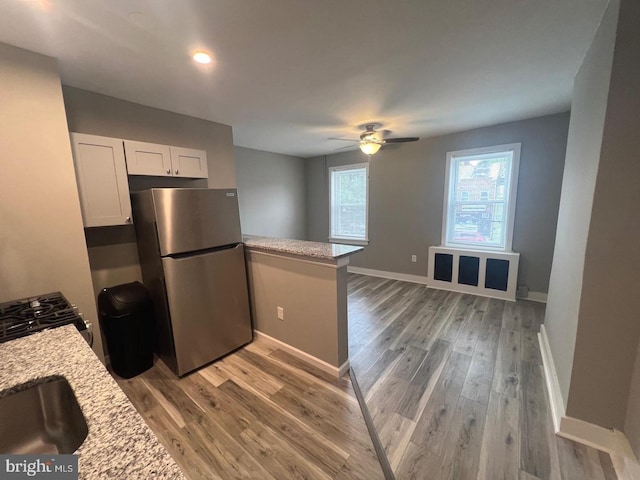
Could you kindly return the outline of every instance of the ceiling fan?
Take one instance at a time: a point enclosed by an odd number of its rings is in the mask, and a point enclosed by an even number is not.
[[[384,138],[382,132],[374,129],[380,125],[376,124],[366,124],[362,126],[366,129],[360,136],[360,140],[355,140],[340,138],[335,139],[341,140],[357,142],[359,147],[362,152],[368,155],[374,155],[384,144],[397,143],[414,142],[419,140],[419,137]]]

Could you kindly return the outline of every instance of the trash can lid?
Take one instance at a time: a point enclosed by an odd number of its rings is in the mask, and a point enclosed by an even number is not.
[[[109,315],[120,315],[134,312],[147,307],[149,300],[149,295],[147,290],[141,282],[133,282],[105,288],[101,291],[98,297],[99,312]]]

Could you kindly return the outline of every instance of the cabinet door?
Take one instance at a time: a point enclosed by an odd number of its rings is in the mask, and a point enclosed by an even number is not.
[[[208,178],[208,173],[206,151],[200,150],[170,146],[171,156],[171,161],[173,172],[173,176],[192,178]]]
[[[124,153],[122,140],[85,134],[71,133],[71,140],[82,211],[84,226],[91,227],[126,224],[131,222],[131,208]]]
[[[169,176],[171,176],[171,155],[169,146],[157,144],[125,140],[124,144],[126,159],[127,170],[129,175]]]

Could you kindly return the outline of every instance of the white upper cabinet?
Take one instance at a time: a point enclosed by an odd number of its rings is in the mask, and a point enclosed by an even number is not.
[[[124,145],[128,175],[170,176],[172,176],[171,151],[171,147],[164,145],[135,141],[125,140]]]
[[[125,140],[124,145],[128,175],[165,176],[192,178],[208,178],[206,151],[135,141]]]
[[[206,151],[170,146],[172,170],[174,176],[193,178],[208,178],[208,171],[206,153]]]
[[[92,227],[127,224],[131,223],[131,208],[124,153],[121,139],[117,139],[77,133],[71,133],[71,141],[78,185],[83,219],[85,227]]]

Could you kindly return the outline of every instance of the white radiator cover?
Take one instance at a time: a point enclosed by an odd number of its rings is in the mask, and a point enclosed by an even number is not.
[[[503,252],[455,248],[439,246],[431,246],[429,250],[428,273],[428,287],[454,291],[501,299],[515,301],[516,295],[519,258],[520,254],[513,252]],[[460,257],[469,257],[478,261],[479,265],[477,271],[477,285],[460,283]],[[451,260],[450,280],[436,279],[436,254],[441,254],[446,256],[447,261]],[[492,271],[494,264],[498,264],[502,267],[506,266],[506,279],[501,278],[505,275],[500,275],[499,283],[504,283],[504,288],[489,288],[486,283],[496,283],[492,278],[496,276]],[[489,282],[487,282],[487,260],[490,265]]]

